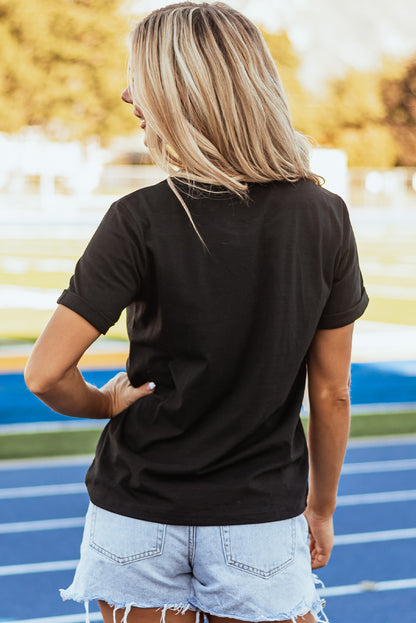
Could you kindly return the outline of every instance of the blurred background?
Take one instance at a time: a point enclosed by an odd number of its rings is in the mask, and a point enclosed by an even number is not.
[[[112,201],[126,193],[161,180],[166,175],[151,163],[137,119],[119,97],[126,85],[127,39],[134,20],[165,3],[151,0],[0,0],[0,595],[0,623],[75,623],[85,621],[82,604],[61,603],[56,589],[69,584],[76,565],[84,515],[88,502],[83,481],[103,423],[56,415],[26,390],[22,372],[33,342],[42,331],[85,246]],[[416,2],[409,0],[229,0],[260,26],[281,75],[296,128],[311,137],[312,169],[326,178],[326,186],[344,197],[349,206],[371,305],[356,325],[353,349],[351,398],[352,412],[351,439],[341,480],[335,522],[337,538],[331,563],[320,575],[327,585],[328,615],[332,623],[375,621],[413,623],[415,599],[416,433],[416,77]],[[90,348],[80,363],[88,381],[100,385],[125,366],[127,343],[123,318]],[[90,621],[101,621],[96,605],[92,605]],[[302,420],[308,421],[306,400]]]
[[[159,2],[110,0],[105,2],[53,0],[0,0],[0,360],[3,406],[0,414],[3,433],[16,431],[9,426],[27,423],[28,413],[18,405],[30,399],[21,383],[21,373],[31,345],[43,328],[88,239],[114,198],[164,178],[164,174],[152,164],[136,119],[119,97],[126,84],[127,37],[135,18],[158,6]],[[413,30],[416,7],[412,0],[373,0],[364,5],[356,0],[301,0],[268,2],[237,0],[231,2],[259,24],[280,73],[296,128],[312,138],[312,168],[326,178],[327,187],[342,195],[348,203],[359,246],[362,268],[371,302],[363,320],[357,323],[353,362],[385,365],[381,384],[363,394],[359,380],[353,383],[354,413],[396,411],[406,413],[406,428],[415,426],[416,294],[416,46]],[[126,337],[123,319],[88,352],[82,364],[97,369],[123,367],[126,354]],[[13,393],[6,373],[20,373],[17,388]],[[56,418],[44,410],[42,420]]]

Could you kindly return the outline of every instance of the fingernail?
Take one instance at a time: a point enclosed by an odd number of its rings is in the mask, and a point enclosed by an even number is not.
[[[152,391],[154,390],[156,386],[154,382],[149,382],[147,385],[147,389],[148,391]]]

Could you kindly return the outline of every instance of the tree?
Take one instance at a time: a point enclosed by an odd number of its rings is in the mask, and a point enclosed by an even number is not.
[[[386,125],[390,130],[396,141],[398,148],[398,153],[397,164],[403,166],[416,166],[416,57],[413,57],[408,63],[396,70],[395,75],[391,75],[384,78],[381,84],[381,88],[383,100],[386,111]]]
[[[316,99],[310,94],[306,92],[298,79],[297,74],[300,67],[300,60],[286,32],[282,31],[278,33],[271,33],[261,30],[262,34],[264,38],[278,70],[285,93],[287,97],[290,110],[295,126],[299,131],[309,133],[313,127],[313,123],[311,113],[311,102]]]
[[[396,142],[385,122],[386,111],[381,92],[381,72],[373,72],[350,69],[344,77],[335,79],[330,82],[323,100],[317,108],[314,127],[319,145],[342,149],[347,153],[348,161],[351,166],[364,166],[387,167],[395,165],[397,160],[398,151]]]
[[[41,125],[47,134],[60,138],[83,138],[95,135],[105,140],[114,135],[132,129],[131,116],[120,101],[120,92],[124,89],[127,50],[126,41],[127,21],[119,11],[120,0],[29,0],[0,0],[0,131],[15,132],[24,126]]]

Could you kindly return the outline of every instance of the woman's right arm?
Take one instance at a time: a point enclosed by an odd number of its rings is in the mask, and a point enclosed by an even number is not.
[[[307,507],[305,514],[309,525],[312,568],[319,568],[327,564],[333,547],[333,526],[332,517],[335,509],[338,484],[347,444],[350,420],[350,406],[349,393],[351,352],[353,323],[342,328],[318,330],[310,348],[308,358],[308,379],[310,408],[308,427],[308,438],[310,469],[310,483]]]
[[[55,411],[69,416],[91,418],[113,418],[137,400],[153,392],[154,386],[147,383],[137,388],[132,387],[125,372],[118,373],[100,389],[85,381],[78,367],[79,360],[89,346],[99,337],[100,333],[97,329],[81,316],[63,305],[59,305],[36,343],[25,368],[25,381],[29,390]]]

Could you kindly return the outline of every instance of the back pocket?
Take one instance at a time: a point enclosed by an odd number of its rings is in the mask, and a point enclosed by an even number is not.
[[[119,564],[127,564],[160,555],[163,550],[166,529],[165,525],[135,519],[118,515],[95,506],[92,506],[91,528],[89,545],[93,550]]]
[[[222,544],[227,565],[266,579],[278,573],[294,562],[296,541],[296,527],[295,518],[287,520],[257,524],[225,526],[221,527]]]

